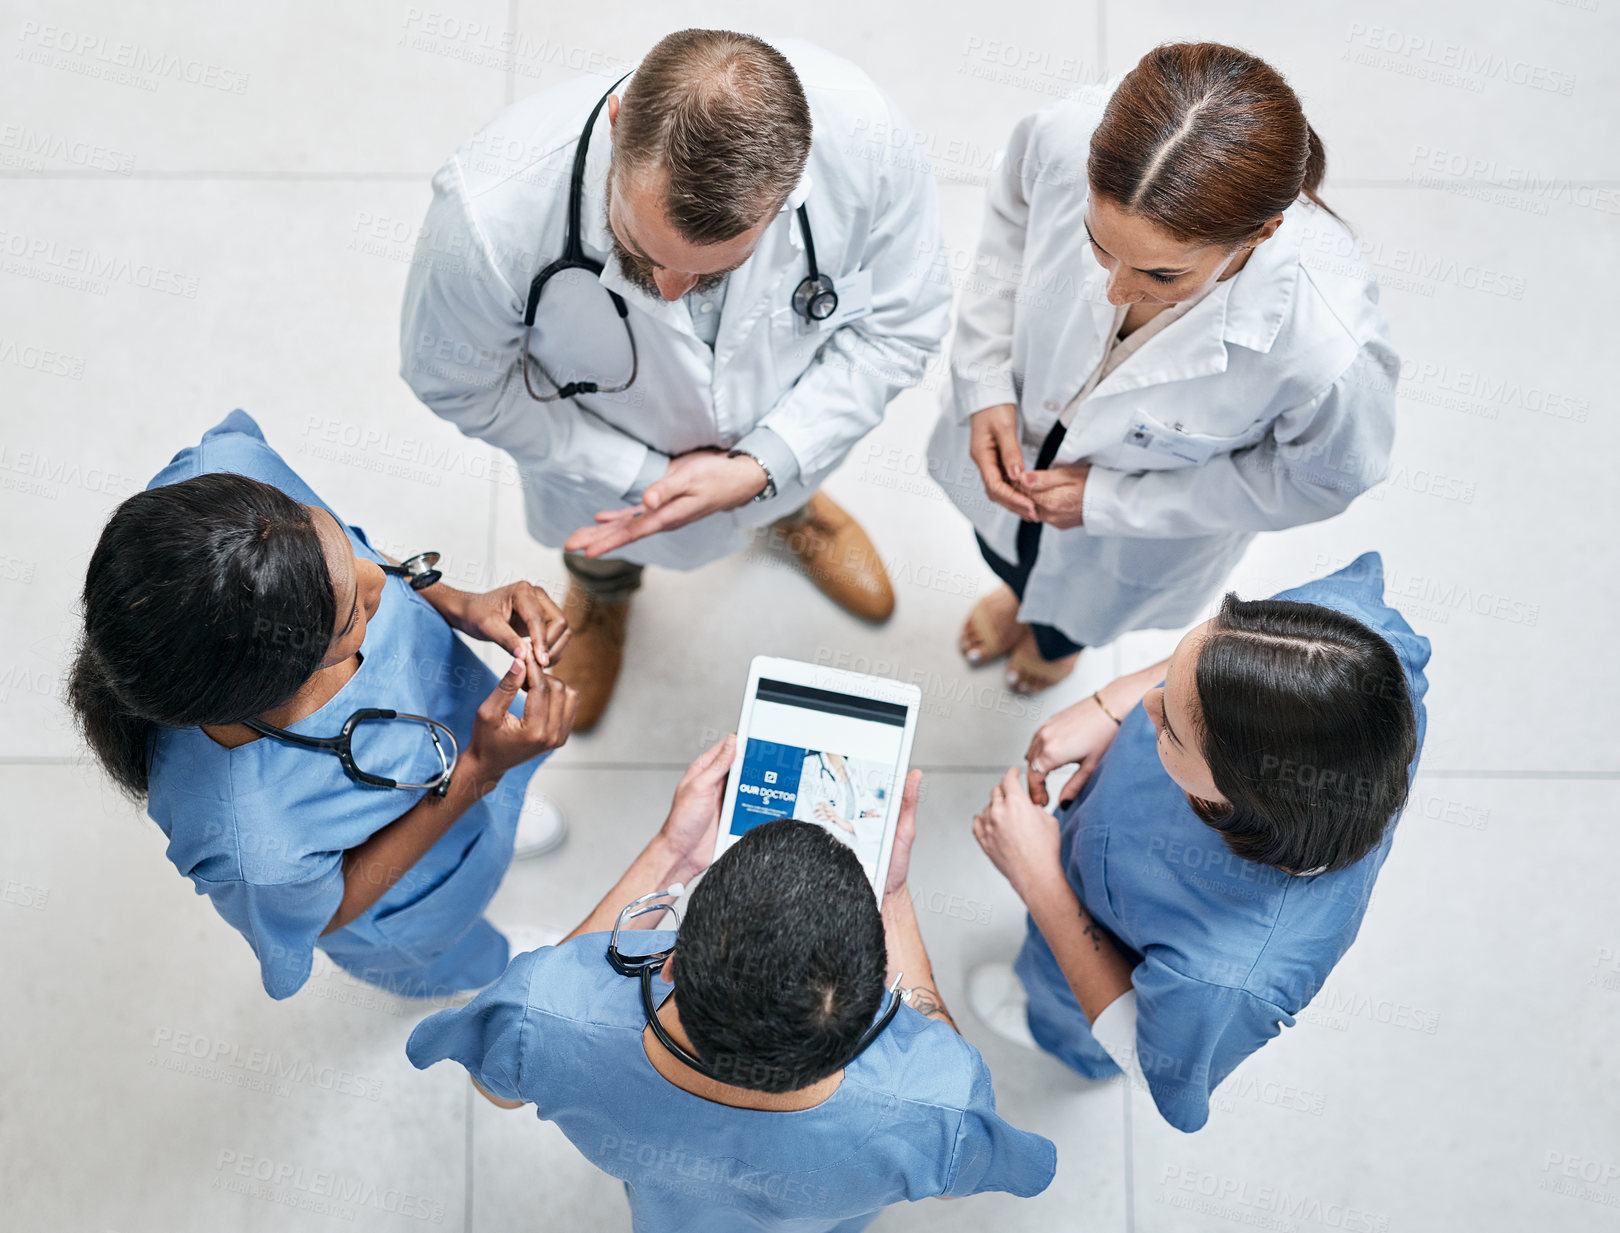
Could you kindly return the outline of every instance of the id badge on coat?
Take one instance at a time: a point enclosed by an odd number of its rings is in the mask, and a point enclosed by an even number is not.
[[[1204,465],[1223,449],[1222,442],[1193,437],[1167,429],[1160,425],[1142,420],[1132,421],[1123,439],[1126,444],[1166,458],[1171,458],[1196,466]]]
[[[800,335],[828,332],[870,315],[873,311],[872,292],[872,277],[870,269],[859,269],[835,280],[834,287],[838,297],[838,306],[833,315],[821,322],[809,321],[795,312],[797,331]]]

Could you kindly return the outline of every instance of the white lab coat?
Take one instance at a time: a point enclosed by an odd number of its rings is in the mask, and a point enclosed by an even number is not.
[[[876,873],[885,827],[885,811],[873,787],[879,778],[892,773],[891,769],[875,763],[845,760],[835,770],[824,752],[812,751],[803,760],[794,817],[822,826],[853,849],[870,876]],[[852,832],[816,817],[815,809],[818,804],[825,804],[849,824]]]
[[[628,391],[540,404],[528,397],[519,365],[524,307],[532,277],[562,253],[570,169],[581,127],[612,79],[588,78],[546,90],[507,109],[441,167],[407,283],[401,329],[402,375],[425,404],[464,431],[510,452],[523,479],[529,530],[542,543],[555,547],[602,510],[634,503],[671,456],[703,446],[746,447],[772,470],[779,496],[630,544],[614,558],[691,569],[746,546],[748,531],[797,510],[862,437],[879,424],[889,400],[920,379],[948,329],[949,281],[944,272],[936,191],[927,163],[911,155],[890,159],[881,135],[907,128],[893,104],[859,68],[814,46],[786,40],[779,45],[801,78],[815,124],[812,148],[802,182],[748,260],[730,275],[714,351],[695,335],[687,305],[647,295],[623,278],[603,214],[611,135],[604,107],[589,144],[580,234],[587,253],[606,263],[599,285],[583,272],[558,276],[543,294],[533,350],[563,382],[582,377],[616,385],[629,370],[628,343],[603,287],[624,296],[639,349],[639,376]],[[842,292],[839,314],[824,329],[802,329],[790,299],[807,269],[794,210],[807,204],[819,268],[837,279],[870,277],[870,315],[845,321],[863,297],[856,291]]]
[[[1277,234],[1257,247],[1244,267],[1128,358],[1079,403],[1054,465],[1089,461],[1080,528],[1044,527],[1019,619],[1052,626],[1082,645],[1100,645],[1131,629],[1179,627],[1200,616],[1256,533],[1330,518],[1385,475],[1393,437],[1398,359],[1388,342],[1375,282],[1342,224],[1303,199],[1287,209]],[[991,177],[979,254],[961,302],[951,359],[952,380],[928,451],[932,475],[999,557],[1016,561],[1017,516],[989,501],[968,451],[970,415],[996,403],[1017,403],[1026,466],[1032,465],[1047,433],[1096,368],[1113,331],[1115,310],[1106,300],[1106,272],[1090,250],[1083,223],[1088,145],[1106,99],[1060,102],[1022,120]],[[1157,447],[1149,449],[1126,441],[1135,428]]]

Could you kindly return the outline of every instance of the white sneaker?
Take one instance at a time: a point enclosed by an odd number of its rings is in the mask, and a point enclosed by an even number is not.
[[[549,798],[531,788],[525,795],[516,831],[513,860],[521,860],[536,857],[550,852],[561,846],[566,839],[568,831],[566,820],[560,808]]]
[[[1031,1050],[1040,1051],[1040,1047],[1029,1030],[1027,1016],[1027,995],[1011,964],[1002,962],[981,965],[970,972],[967,981],[967,994],[970,1007],[982,1022],[1000,1037]]]

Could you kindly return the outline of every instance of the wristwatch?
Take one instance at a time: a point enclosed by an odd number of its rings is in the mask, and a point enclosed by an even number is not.
[[[752,498],[753,503],[773,499],[777,494],[776,483],[768,467],[755,455],[745,450],[733,449],[728,452],[728,458],[747,457],[756,462],[767,476],[764,488]]]

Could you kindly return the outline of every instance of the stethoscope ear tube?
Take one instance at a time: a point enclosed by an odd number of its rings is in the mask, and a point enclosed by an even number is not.
[[[793,296],[793,309],[809,321],[820,322],[827,320],[837,312],[839,299],[832,279],[819,271],[815,252],[813,234],[809,224],[807,208],[802,202],[796,209],[796,216],[805,246],[808,274],[798,285]]]

